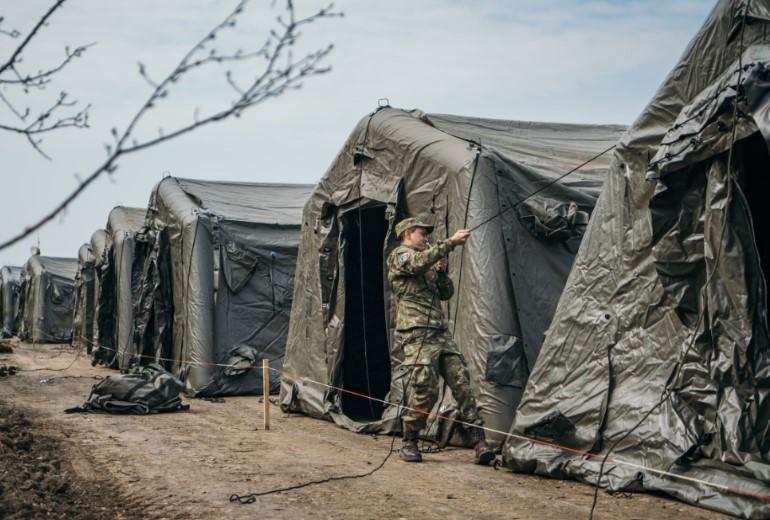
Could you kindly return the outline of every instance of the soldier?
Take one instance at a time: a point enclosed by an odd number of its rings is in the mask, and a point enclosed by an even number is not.
[[[483,423],[476,410],[476,403],[471,391],[468,371],[463,358],[453,340],[443,315],[441,301],[450,299],[454,291],[453,283],[446,272],[448,252],[465,243],[470,235],[470,230],[460,229],[447,240],[442,240],[431,246],[427,240],[434,227],[413,218],[407,218],[397,223],[395,230],[401,244],[388,256],[388,276],[396,306],[396,328],[401,334],[408,385],[406,389],[407,407],[430,412],[438,399],[438,379],[439,373],[448,384],[457,403],[461,420],[479,426],[470,428],[476,463],[486,465],[494,459],[494,452],[486,443],[484,430],[480,427]],[[427,418],[425,414],[407,410],[402,418],[404,434],[400,455],[405,462],[421,462],[422,458],[417,446],[418,432],[426,426]]]

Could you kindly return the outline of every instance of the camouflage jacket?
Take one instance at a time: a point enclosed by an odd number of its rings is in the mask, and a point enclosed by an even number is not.
[[[446,329],[441,301],[450,299],[454,291],[453,283],[447,274],[433,269],[433,265],[440,259],[448,255],[455,247],[447,240],[442,240],[425,250],[419,251],[408,246],[402,245],[393,250],[387,259],[388,275],[396,307],[396,329],[402,331],[420,327]]]

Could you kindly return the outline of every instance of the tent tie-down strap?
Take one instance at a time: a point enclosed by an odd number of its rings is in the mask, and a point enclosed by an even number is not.
[[[617,147],[617,143],[598,153],[570,170],[545,184],[514,204],[505,208],[488,218],[470,228],[471,232],[483,226],[507,212],[516,208],[537,194],[545,190],[599,158]]]
[[[484,426],[480,426],[446,415],[389,401],[342,387],[321,382],[302,376],[298,376],[270,366],[269,370],[289,379],[299,380],[343,393],[389,406],[396,407],[400,410],[406,410],[421,414],[431,418],[470,428],[480,428],[488,432],[573,454],[595,459],[603,458],[603,454],[569,447],[537,438],[504,431]],[[661,476],[703,485],[724,492],[751,498],[763,501],[770,502],[770,495],[763,494],[740,488],[721,484],[643,465],[621,459],[614,458],[605,460],[608,463],[640,470]],[[239,502],[245,504],[253,503],[258,496],[296,489],[313,484],[362,476],[366,476],[367,474],[355,476],[331,477],[322,481],[316,481],[262,493],[256,493],[242,496],[233,494],[230,498],[231,502]],[[186,362],[187,365],[199,366],[230,367],[235,365],[209,362]],[[177,363],[185,362],[179,359],[140,355],[158,361],[167,361]],[[239,368],[261,370],[263,365],[248,365]]]

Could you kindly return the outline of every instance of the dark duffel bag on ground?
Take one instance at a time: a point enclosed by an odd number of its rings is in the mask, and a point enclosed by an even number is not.
[[[183,383],[157,364],[146,365],[148,366],[136,367],[126,373],[108,376],[93,386],[89,398],[83,405],[65,410],[66,413],[97,411],[120,414],[140,414],[162,413],[189,410],[189,405],[182,404],[179,394],[184,387]]]

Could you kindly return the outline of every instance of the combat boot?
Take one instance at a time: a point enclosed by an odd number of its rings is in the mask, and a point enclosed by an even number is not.
[[[487,445],[485,438],[485,431],[479,427],[472,427],[470,431],[470,436],[474,451],[474,463],[481,465],[487,465],[495,459],[495,452]]]
[[[400,457],[406,462],[422,462],[422,457],[417,444],[417,432],[407,432],[404,436],[400,453]]]

